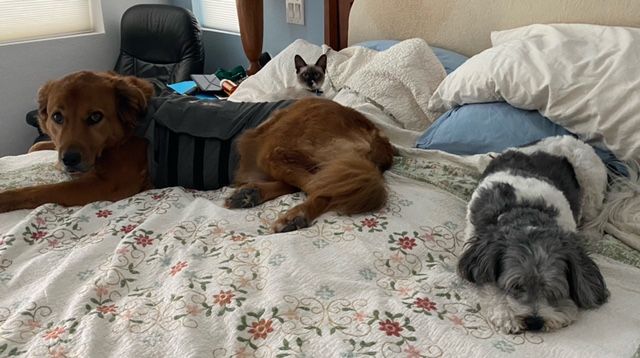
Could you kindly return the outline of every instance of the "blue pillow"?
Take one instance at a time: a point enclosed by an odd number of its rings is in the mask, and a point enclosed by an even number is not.
[[[536,111],[529,111],[516,108],[504,102],[494,102],[490,103],[469,104],[451,109],[438,118],[418,140],[417,147],[424,149],[435,149],[459,155],[466,155],[481,154],[491,152],[501,152],[508,148],[522,146],[550,136],[561,135],[574,135],[564,128],[554,123]],[[610,151],[595,147],[597,153],[610,170],[621,174],[626,175],[626,167]]]
[[[431,46],[431,48],[438,59],[442,64],[447,74],[452,72],[468,59],[467,57],[452,51],[436,47]],[[354,45],[364,47],[378,51],[383,51],[400,42],[396,40],[373,40],[359,43]]]
[[[395,40],[373,40],[369,41],[366,41],[355,44],[352,46],[358,46],[363,47],[377,51],[383,51],[387,49],[400,42],[401,41]]]
[[[445,69],[447,74],[451,73],[465,62],[469,58],[453,51],[437,47],[431,46],[431,48],[438,59],[442,64]]]

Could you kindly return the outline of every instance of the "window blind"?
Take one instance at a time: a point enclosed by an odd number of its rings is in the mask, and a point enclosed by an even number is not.
[[[47,37],[90,32],[94,30],[91,4],[91,0],[0,0],[0,43],[43,38]]]
[[[238,20],[235,0],[192,0],[192,7],[196,15],[202,26],[206,28],[239,34],[239,24]]]

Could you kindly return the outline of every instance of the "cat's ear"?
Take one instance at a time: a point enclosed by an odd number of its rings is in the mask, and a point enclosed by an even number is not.
[[[297,55],[295,55],[294,59],[296,71],[296,73],[299,73],[301,69],[307,65],[303,58],[301,56]]]
[[[321,67],[324,72],[326,72],[327,61],[327,57],[325,53],[318,58],[318,59],[315,65]]]

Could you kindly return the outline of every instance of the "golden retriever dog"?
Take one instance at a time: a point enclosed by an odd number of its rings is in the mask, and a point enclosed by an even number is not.
[[[252,207],[282,195],[302,190],[307,194],[306,201],[288,211],[275,221],[271,229],[276,232],[285,232],[307,227],[318,216],[333,209],[343,214],[355,214],[379,209],[386,203],[387,193],[382,173],[391,166],[393,159],[393,149],[389,142],[369,120],[357,111],[329,100],[315,97],[300,100],[288,107],[275,112],[266,123],[256,128],[245,131],[238,140],[238,149],[240,160],[234,179],[237,190],[225,201],[228,208],[241,208]]]
[[[117,201],[150,188],[147,170],[146,141],[133,135],[137,120],[146,111],[147,101],[153,94],[153,86],[146,81],[133,77],[124,77],[109,73],[82,71],[46,83],[38,92],[38,107],[40,128],[51,137],[51,142],[36,143],[30,150],[57,149],[60,167],[73,176],[72,180],[61,183],[21,188],[0,193],[0,212],[34,208],[46,203],[55,203],[65,206],[83,205],[96,201]]]
[[[392,165],[393,149],[388,141],[371,122],[358,112],[326,99],[310,98],[297,101],[284,109],[275,112],[259,127],[247,130],[236,140],[240,159],[234,179],[237,190],[225,201],[228,208],[244,208],[254,206],[282,195],[302,190],[309,195],[304,203],[291,209],[275,222],[273,228],[277,233],[307,227],[316,217],[329,210],[352,214],[378,209],[385,203],[387,194],[382,173]],[[153,87],[149,82],[133,77],[125,77],[106,72],[81,71],[46,83],[37,93],[40,128],[51,137],[51,142],[35,144],[30,150],[53,149],[58,151],[59,165],[74,178],[62,183],[35,186],[0,192],[0,212],[34,208],[46,203],[54,203],[66,206],[76,206],[98,201],[117,201],[152,188],[148,164],[146,139],[134,135],[137,123],[146,111],[148,101],[153,94]]]

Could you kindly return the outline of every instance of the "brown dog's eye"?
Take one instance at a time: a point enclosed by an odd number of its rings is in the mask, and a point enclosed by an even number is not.
[[[102,120],[103,118],[103,114],[99,112],[93,112],[89,117],[87,120],[90,126],[91,125],[96,124]]]
[[[62,124],[64,120],[64,119],[63,115],[59,112],[54,112],[56,113],[53,113],[52,117],[51,117],[54,122],[58,124]]]

